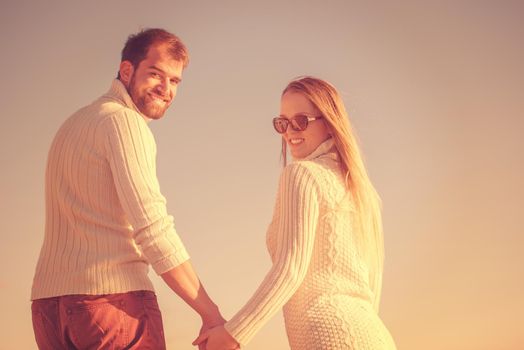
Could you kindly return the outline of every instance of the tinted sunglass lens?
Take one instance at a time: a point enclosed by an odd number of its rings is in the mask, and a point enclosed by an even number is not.
[[[280,118],[277,118],[273,119],[273,124],[276,131],[281,134],[286,132],[288,124],[288,122],[286,119]]]
[[[293,119],[295,130],[300,131],[302,131],[306,129],[308,125],[308,120],[307,116],[303,115],[298,115]]]

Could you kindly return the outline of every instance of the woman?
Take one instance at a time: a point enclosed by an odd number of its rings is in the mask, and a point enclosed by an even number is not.
[[[394,341],[377,315],[381,289],[383,262],[383,241],[379,197],[369,179],[343,103],[334,87],[325,81],[310,77],[303,77],[289,83],[282,94],[280,116],[273,120],[274,127],[282,136],[282,154],[285,165],[288,146],[295,161],[283,168],[273,218],[267,233],[267,246],[274,264],[258,289],[244,307],[227,324],[204,332],[195,340],[194,345],[207,341],[207,350],[232,349],[245,345],[263,325],[282,307],[290,346],[292,350],[329,349],[395,349]]]

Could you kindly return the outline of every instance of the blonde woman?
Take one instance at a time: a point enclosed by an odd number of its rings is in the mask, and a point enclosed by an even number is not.
[[[246,345],[261,327],[282,307],[290,346],[292,350],[330,349],[349,349],[356,350],[395,349],[394,341],[378,316],[383,266],[383,241],[379,198],[368,176],[342,100],[334,87],[325,81],[311,77],[303,77],[289,83],[282,93],[280,115],[273,119],[274,129],[282,135],[282,155],[286,164],[287,147],[294,159],[282,171],[273,218],[267,233],[267,246],[274,265],[247,304],[227,324],[203,332],[194,342],[211,350],[233,349]]]

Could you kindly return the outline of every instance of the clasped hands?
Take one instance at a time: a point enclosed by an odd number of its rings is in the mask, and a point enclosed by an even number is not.
[[[199,336],[193,341],[193,345],[198,345],[199,350],[235,350],[240,349],[239,344],[224,327],[225,319],[221,324],[217,325],[209,326],[204,323],[200,330]]]

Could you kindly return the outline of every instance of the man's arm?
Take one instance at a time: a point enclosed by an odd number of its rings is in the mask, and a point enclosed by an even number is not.
[[[210,327],[223,324],[225,321],[221,315],[217,305],[211,300],[197,276],[189,260],[161,274],[161,276],[167,285],[193,309],[199,314],[204,325]]]
[[[173,218],[167,213],[166,202],[160,191],[155,166],[155,142],[147,126],[138,114],[124,109],[120,113],[108,119],[103,140],[108,161],[115,186],[123,210],[134,230],[133,237],[144,257],[151,265],[157,274],[163,278],[167,285],[200,315],[205,326],[210,326],[222,325],[224,321],[217,307],[208,296],[191,265],[188,254],[174,227]]]
[[[216,304],[211,300],[197,276],[190,262],[189,260],[160,275],[168,286],[192,308],[199,314],[202,320],[202,325],[200,334],[212,328],[223,325],[226,321],[222,316]],[[205,341],[199,345],[199,349],[205,349]]]

